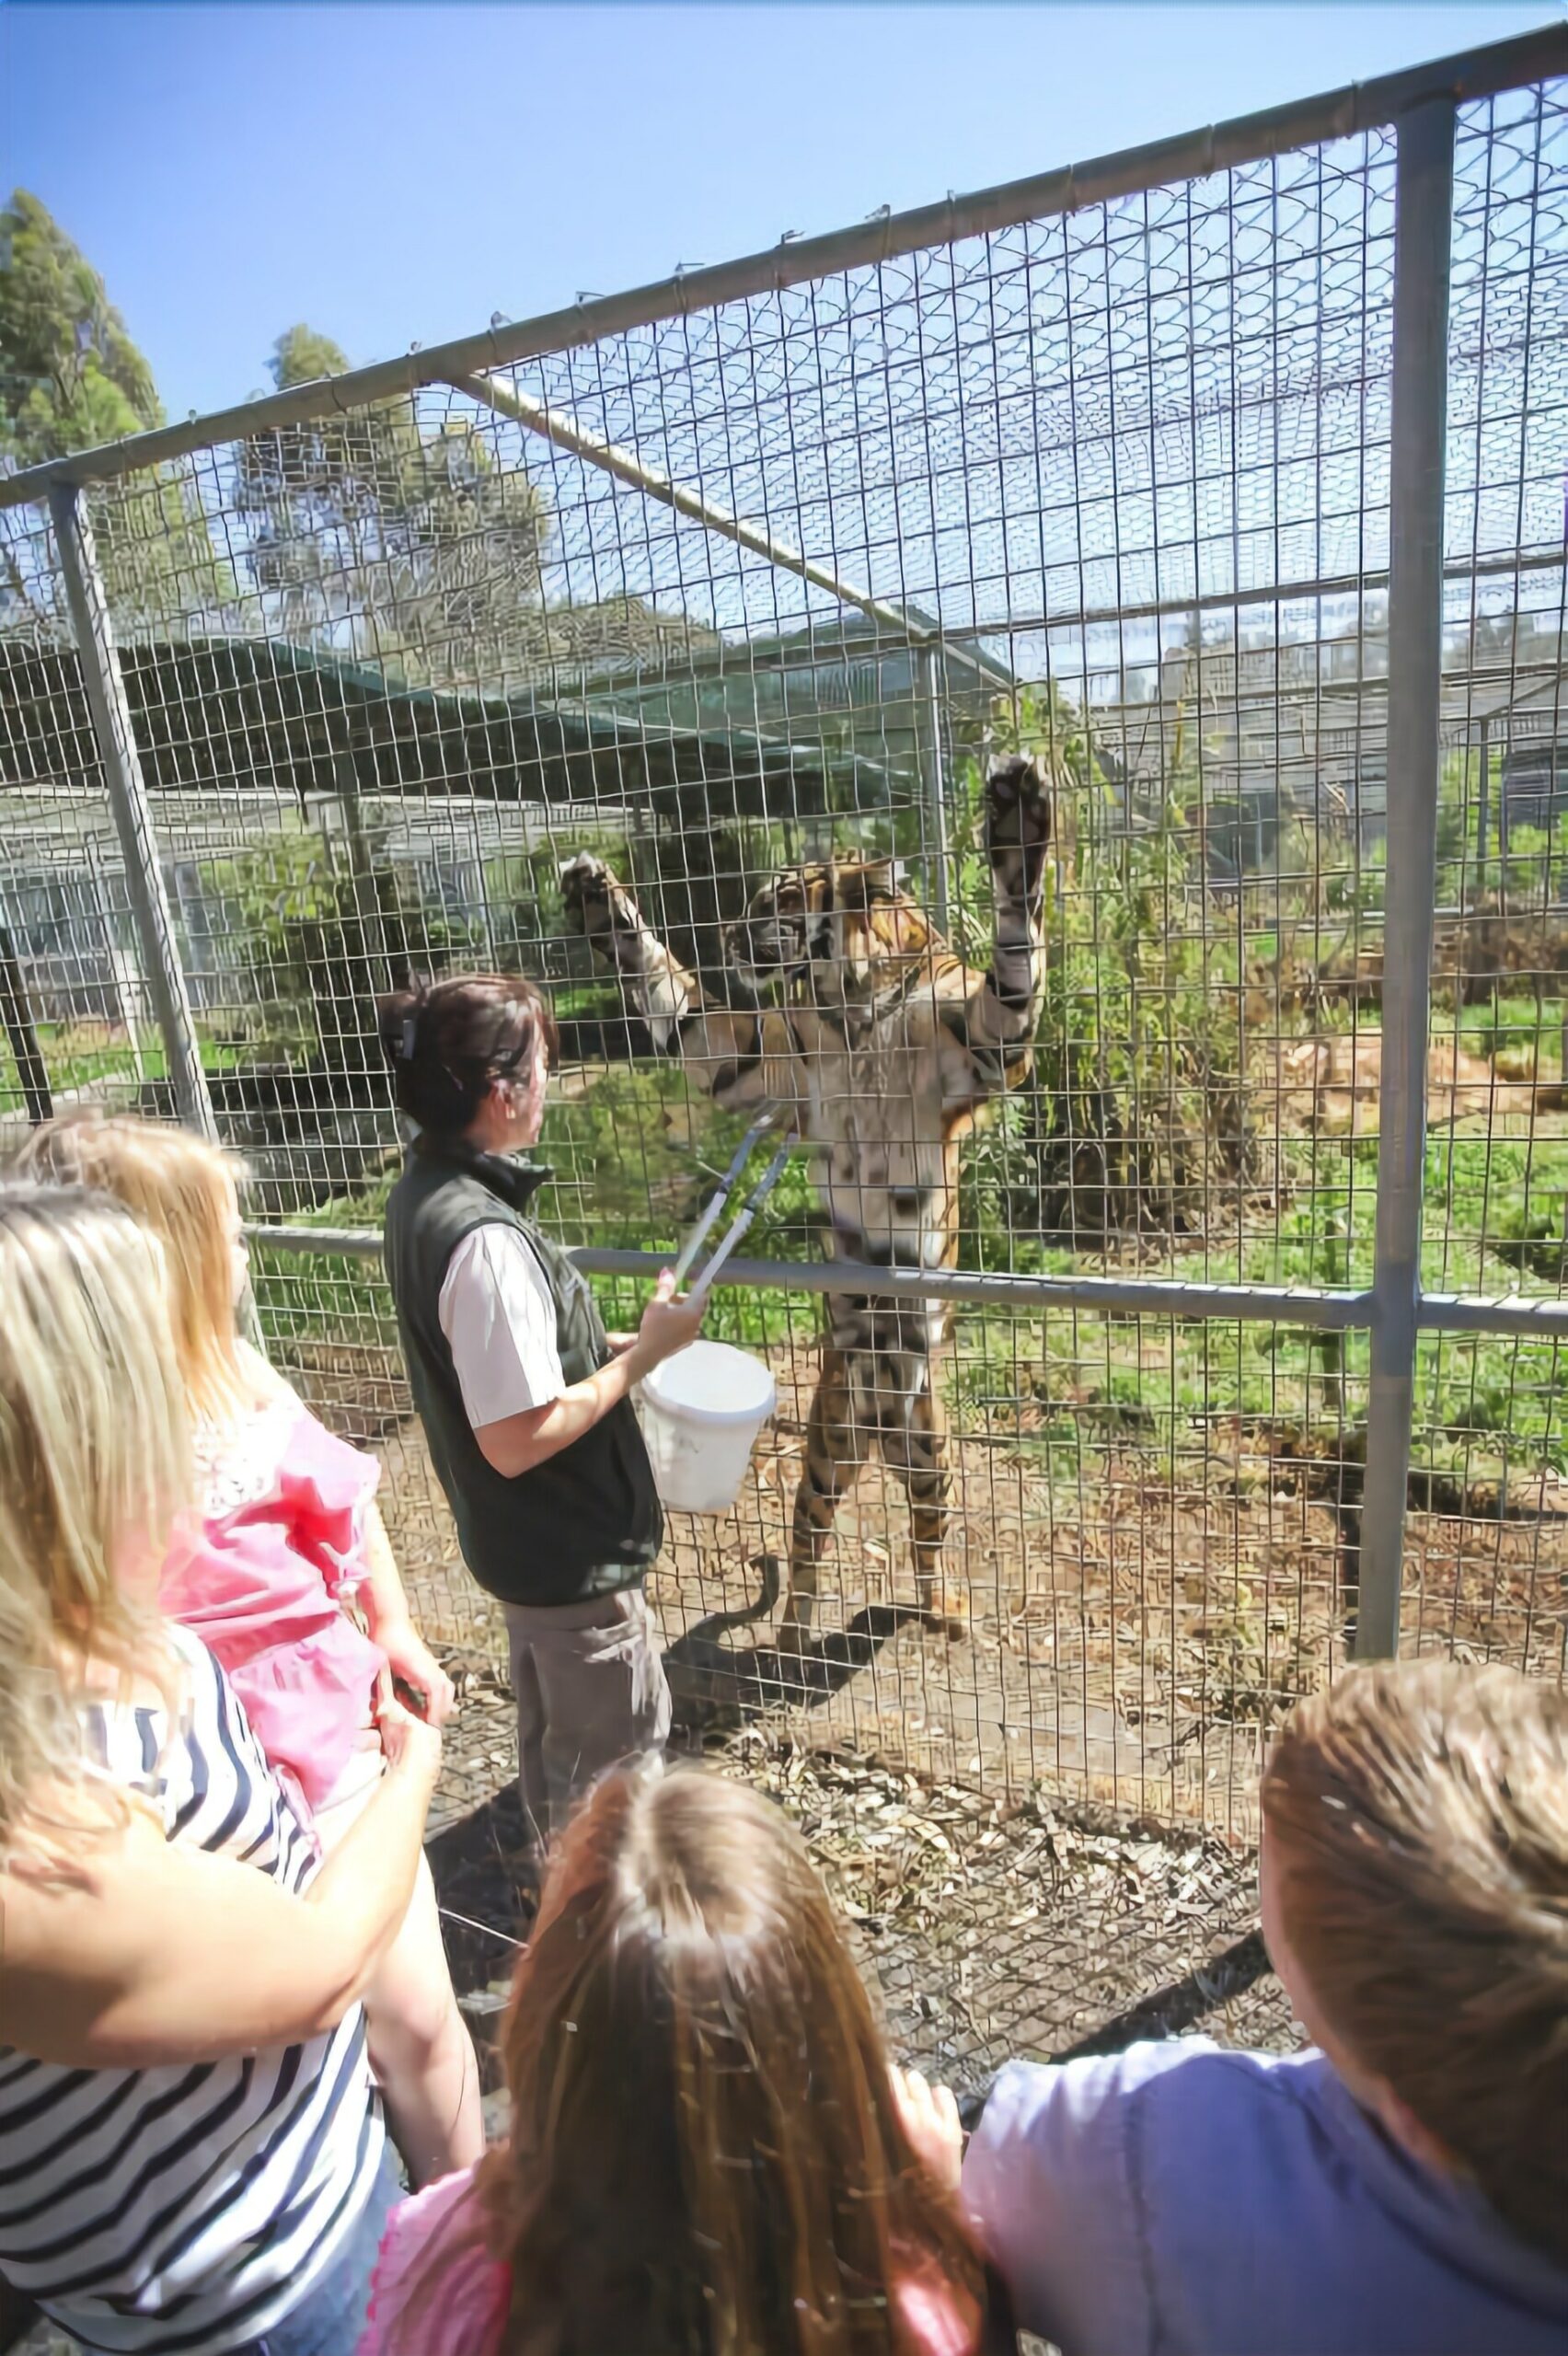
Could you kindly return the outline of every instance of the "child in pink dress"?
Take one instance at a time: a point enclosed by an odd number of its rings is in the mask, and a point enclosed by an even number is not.
[[[170,1560],[160,1590],[165,1609],[198,1634],[220,1659],[276,1773],[317,1820],[341,1804],[375,1730],[365,1703],[388,1663],[386,1654],[350,1615],[367,1589],[367,1553],[379,1469],[373,1458],[334,1438],[266,1365],[240,1344],[239,1356],[252,1392],[221,1414],[196,1419],[195,1446],[202,1493],[202,1530],[187,1558]]]
[[[758,2356],[977,2356],[1009,2341],[957,2200],[961,2135],[951,2100],[894,2073],[825,1892],[784,1815],[745,1784],[644,1762],[597,1784],[553,1855],[533,1936],[518,1969],[506,2037],[511,2140],[473,2170],[428,2189],[394,2211],[384,2236],[358,2356],[511,2356],[541,2347],[628,2356],[691,2356],[720,2344]]]
[[[389,1673],[421,1696],[431,1720],[441,1724],[454,1704],[451,1684],[413,1628],[396,1565],[375,1502],[375,1460],[334,1438],[236,1331],[236,1310],[246,1271],[236,1178],[222,1151],[186,1131],[150,1121],[70,1115],[35,1130],[22,1159],[28,1174],[118,1195],[164,1242],[177,1344],[194,1422],[203,1492],[202,1523],[169,1558],[159,1588],[162,1608],[202,1638],[222,1665],[271,1763],[327,1849],[341,1837],[375,1792],[385,1764],[372,1708],[379,1679]],[[365,1996],[368,2045],[394,2133],[415,2184],[427,2184],[475,2161],[485,2149],[476,2062],[452,1989],[428,1866],[422,1863],[413,1901]]]

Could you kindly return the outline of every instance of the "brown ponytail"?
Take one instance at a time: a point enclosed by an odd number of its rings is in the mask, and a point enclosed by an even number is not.
[[[421,1128],[447,1138],[462,1135],[472,1126],[493,1083],[531,1070],[537,1043],[542,1039],[548,1059],[554,1059],[558,1042],[553,1016],[539,988],[527,977],[495,974],[450,977],[433,984],[421,983],[378,1001],[378,1035],[393,1074],[394,1092],[399,1109]]]

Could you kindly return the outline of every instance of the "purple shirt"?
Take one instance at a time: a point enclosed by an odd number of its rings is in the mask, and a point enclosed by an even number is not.
[[[1515,2237],[1471,2189],[1427,2171],[1389,2142],[1319,2052],[1286,2056],[1229,2050],[1190,2038],[1052,2068],[1013,2063],[999,2077],[964,2160],[963,2193],[991,2256],[1009,2284],[1020,2327],[1051,2339],[1068,2356],[1562,2356],[1568,2350],[1568,2273]]]

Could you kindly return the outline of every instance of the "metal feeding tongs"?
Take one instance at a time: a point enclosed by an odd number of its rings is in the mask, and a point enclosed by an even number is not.
[[[715,1251],[694,1277],[689,1275],[705,1242],[722,1214],[758,1144],[777,1129],[783,1115],[775,1111],[751,1126],[743,1138],[719,1186],[688,1235],[674,1264],[675,1287],[697,1298],[705,1293],[746,1232],[781,1175],[797,1140],[793,1126],[789,1126],[775,1154],[745,1198]]]

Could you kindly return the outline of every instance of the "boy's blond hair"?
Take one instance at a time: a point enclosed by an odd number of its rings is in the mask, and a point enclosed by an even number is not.
[[[151,1592],[174,1519],[190,1505],[193,1483],[185,1403],[173,1361],[159,1242],[118,1202],[74,1189],[0,1184],[0,1858],[19,1845],[56,1846],[113,1809],[106,1786],[89,1775],[76,1708],[89,1667],[118,1669],[126,1686],[148,1677],[172,1693],[173,1662]]]
[[[1329,2027],[1361,2067],[1382,2081],[1473,2178],[1496,2212],[1530,2244],[1568,2262],[1568,1698],[1560,1688],[1498,1666],[1473,1668],[1427,1660],[1361,1667],[1297,1707],[1277,1742],[1263,1778],[1262,1799],[1285,1934]]]
[[[191,1409],[199,1416],[218,1416],[237,1405],[247,1392],[236,1314],[231,1215],[242,1170],[222,1149],[181,1127],[138,1117],[89,1112],[65,1114],[40,1126],[23,1147],[15,1166],[17,1173],[46,1183],[83,1186],[116,1196],[161,1239],[168,1274],[170,1318],[178,1363]]]

